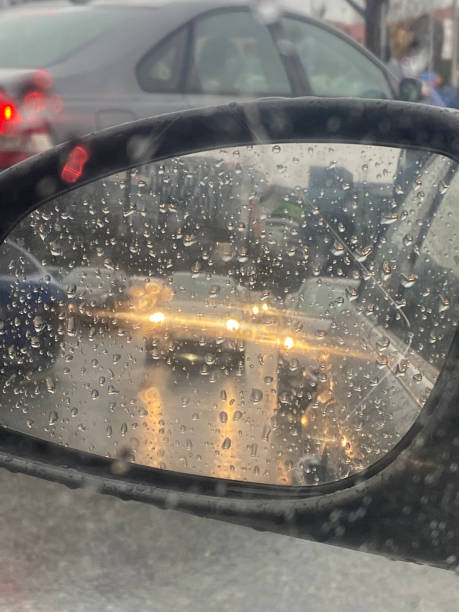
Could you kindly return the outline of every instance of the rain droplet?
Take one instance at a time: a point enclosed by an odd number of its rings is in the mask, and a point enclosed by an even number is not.
[[[260,389],[254,388],[253,387],[251,394],[251,401],[255,404],[259,403],[263,398],[263,393]]]
[[[33,322],[34,328],[37,333],[38,333],[42,332],[45,328],[46,325],[42,317],[38,315],[34,317]]]
[[[280,145],[276,144],[277,145],[273,145],[272,150],[272,152],[277,154],[281,152],[281,148]]]
[[[344,254],[345,250],[345,248],[343,244],[339,242],[336,241],[333,246],[332,252],[335,256],[339,256]]]
[[[121,425],[120,432],[122,436],[124,436],[126,435],[128,428],[126,423],[124,423]]]
[[[47,390],[50,393],[55,393],[56,388],[54,380],[48,377],[47,377],[45,381]]]
[[[383,351],[387,349],[390,345],[390,340],[388,337],[384,337],[382,338],[376,342],[376,346],[379,351]]]
[[[346,289],[346,295],[349,301],[354,301],[358,299],[359,295],[359,294],[356,288],[354,288],[348,289],[350,288]]]
[[[408,288],[412,287],[415,283],[418,278],[418,275],[414,274],[412,274],[408,276],[402,275],[402,281],[401,283],[403,287]]]
[[[414,239],[412,235],[408,234],[404,236],[403,241],[404,245],[407,247],[412,245],[414,241]]]
[[[371,246],[367,246],[362,249],[355,252],[355,258],[357,262],[361,263],[365,261],[368,257],[372,251],[372,247]]]
[[[450,302],[449,298],[441,296],[440,295],[440,300],[439,311],[440,313],[445,311],[449,310],[450,306]]]
[[[382,224],[388,225],[392,224],[397,221],[399,217],[397,212],[394,212],[388,215],[384,215],[381,221]]]
[[[391,262],[385,261],[383,263],[383,279],[385,280],[389,278],[392,272],[392,269],[390,263]]]
[[[240,420],[241,419],[243,415],[241,411],[239,410],[238,410],[234,413],[233,418],[233,420],[236,422]]]
[[[221,423],[226,424],[228,420],[228,416],[227,412],[223,411],[221,413],[220,411],[219,418]]]
[[[72,285],[67,286],[65,290],[68,298],[74,298],[76,294],[77,290],[77,288],[76,284],[72,284]]]
[[[444,195],[447,191],[449,187],[449,185],[443,182],[440,182],[439,187],[439,193],[442,195]]]
[[[228,450],[231,446],[231,439],[227,437],[228,438],[225,438],[222,444],[221,448],[224,450]]]
[[[52,426],[56,424],[58,419],[58,415],[56,411],[51,411],[49,414],[48,423],[51,427]]]

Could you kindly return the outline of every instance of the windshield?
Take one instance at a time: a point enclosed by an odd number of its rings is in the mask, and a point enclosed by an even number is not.
[[[107,8],[100,8],[93,10],[83,7],[69,7],[65,10],[49,8],[43,9],[30,9],[26,11],[12,11],[0,13],[0,67],[7,68],[45,68],[68,57],[74,52],[104,34],[130,21],[133,11]]]

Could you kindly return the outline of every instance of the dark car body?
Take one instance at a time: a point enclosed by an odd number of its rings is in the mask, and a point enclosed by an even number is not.
[[[66,293],[31,254],[14,242],[7,240],[0,247],[0,255],[9,261],[9,273],[0,275],[0,368],[15,369],[19,366],[34,369],[41,365],[47,365],[52,362],[58,349],[64,325]]]

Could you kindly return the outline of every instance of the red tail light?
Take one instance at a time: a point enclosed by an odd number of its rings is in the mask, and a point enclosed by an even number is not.
[[[49,123],[51,118],[62,111],[63,103],[60,97],[52,92],[53,82],[52,76],[46,70],[38,70],[30,81],[25,82],[20,90],[16,92],[17,98],[12,98],[0,88],[0,170],[8,167],[34,154],[44,151],[53,145],[49,127]]]
[[[0,134],[6,133],[10,131],[21,121],[21,117],[17,108],[14,103],[7,98],[3,97],[0,97]]]

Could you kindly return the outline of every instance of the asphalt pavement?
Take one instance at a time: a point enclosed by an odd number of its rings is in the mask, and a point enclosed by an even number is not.
[[[357,612],[457,612],[459,597],[459,577],[452,572],[389,560],[371,555],[304,541],[192,516],[169,510],[165,511],[137,502],[123,501],[88,490],[70,490],[64,486],[0,470],[2,519],[0,526],[0,610],[7,612],[74,612],[127,611],[247,612],[350,610]]]

